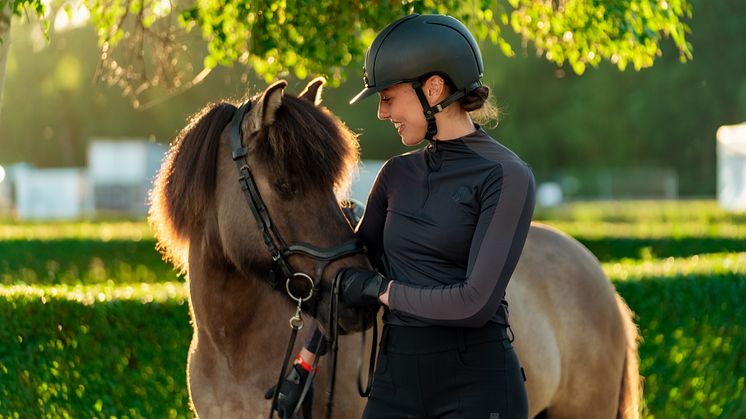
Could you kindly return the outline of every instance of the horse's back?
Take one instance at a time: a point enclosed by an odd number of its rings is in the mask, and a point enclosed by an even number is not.
[[[545,225],[533,223],[519,263],[508,288],[507,296],[511,311],[511,323],[516,336],[516,349],[526,371],[531,417],[548,408],[551,417],[577,417],[584,410],[587,417],[612,417],[617,405],[609,400],[618,397],[626,346],[624,324],[616,301],[615,290],[605,275],[597,259],[583,246],[573,238]],[[588,411],[588,406],[596,406],[593,413]]]

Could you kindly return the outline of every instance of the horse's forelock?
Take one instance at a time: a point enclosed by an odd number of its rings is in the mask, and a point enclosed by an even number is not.
[[[217,165],[217,151],[219,146],[221,133],[234,115],[237,107],[228,102],[210,103],[190,118],[189,124],[183,128],[172,143],[155,180],[153,189],[150,196],[149,222],[155,231],[159,250],[182,271],[186,269],[189,235],[194,229],[204,225],[206,214],[213,200],[212,195],[215,188]]]
[[[267,138],[259,143],[256,149],[262,161],[269,162],[270,176],[276,179],[290,179],[298,182],[302,186],[320,188],[334,187],[338,191],[343,191],[347,188],[359,160],[359,149],[356,135],[345,126],[339,119],[326,109],[317,107],[308,101],[285,94],[282,105],[276,113],[274,123],[265,131]]]
[[[234,115],[237,107],[229,102],[210,103],[190,118],[189,124],[181,130],[173,142],[157,176],[150,197],[149,222],[155,231],[159,250],[182,271],[186,268],[189,236],[195,229],[203,227],[212,204],[217,172],[217,153],[221,134]],[[301,187],[333,188],[342,193],[347,188],[359,160],[359,149],[356,135],[329,111],[316,106],[307,100],[285,95],[272,124],[264,132],[265,138],[253,149],[260,161],[268,162],[269,176],[275,179],[296,180]]]

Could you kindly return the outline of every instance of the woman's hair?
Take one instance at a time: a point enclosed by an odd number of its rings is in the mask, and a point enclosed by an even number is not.
[[[458,102],[463,110],[470,113],[472,120],[485,127],[493,128],[497,126],[499,122],[500,110],[494,103],[494,98],[489,94],[490,90],[488,86],[481,85],[467,93]],[[449,95],[457,89],[454,84],[447,75],[435,73],[444,79]]]
[[[499,109],[494,103],[493,97],[489,94],[490,90],[487,86],[481,85],[468,93],[463,97],[459,101],[462,109],[468,112],[474,121],[482,125],[494,128],[498,125],[500,113]]]

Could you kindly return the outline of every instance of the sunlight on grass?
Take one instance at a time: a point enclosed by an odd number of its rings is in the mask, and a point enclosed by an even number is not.
[[[706,222],[696,221],[689,221],[665,223],[653,221],[625,222],[615,222],[591,220],[587,221],[575,221],[547,220],[543,222],[574,237],[594,238],[614,238],[625,237],[648,238],[662,238],[671,239],[697,237],[739,238],[746,239],[746,222],[741,224],[725,221]]]
[[[188,417],[188,397],[184,365],[191,335],[188,308],[188,287],[156,250],[153,233],[144,221],[25,223],[0,223],[0,336],[0,399],[0,417],[169,417]],[[640,371],[645,377],[645,419],[703,417],[746,418],[744,358],[746,351],[744,336],[746,277],[746,214],[725,213],[713,201],[642,201],[569,203],[556,208],[539,208],[535,218],[576,238],[602,261],[602,268],[632,309],[642,337],[640,344]]]
[[[718,202],[714,200],[672,200],[668,201],[656,200],[643,200],[639,201],[630,200],[626,201],[596,201],[570,202],[554,208],[538,208],[533,219],[544,220],[587,222],[597,222],[601,221],[626,223],[635,222],[674,223],[687,222],[695,222],[708,224],[721,222],[738,224],[746,222],[746,212],[738,213],[727,212],[720,208]]]
[[[0,240],[36,239],[41,240],[64,239],[95,239],[103,241],[116,240],[124,240],[139,241],[145,239],[153,239],[154,235],[146,221],[90,222],[79,222],[39,223],[26,223],[0,224]]]
[[[180,282],[144,283],[125,283],[115,284],[112,280],[104,284],[80,285],[36,285],[32,286],[26,285],[12,285],[8,286],[0,285],[0,297],[9,300],[20,299],[31,300],[35,299],[40,301],[44,304],[51,299],[72,301],[87,305],[115,300],[135,300],[145,303],[175,301],[180,304],[185,303],[188,297],[188,291],[186,285]]]
[[[643,260],[639,259],[624,259],[614,262],[602,263],[602,267],[611,280],[625,280],[667,277],[673,278],[686,275],[712,275],[735,274],[746,275],[746,252],[738,253],[725,253],[696,255],[688,257]]]

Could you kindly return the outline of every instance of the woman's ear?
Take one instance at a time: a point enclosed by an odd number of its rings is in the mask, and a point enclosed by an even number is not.
[[[444,79],[438,75],[431,75],[425,82],[423,86],[423,90],[431,106],[435,105],[440,102],[447,97],[447,90]]]

